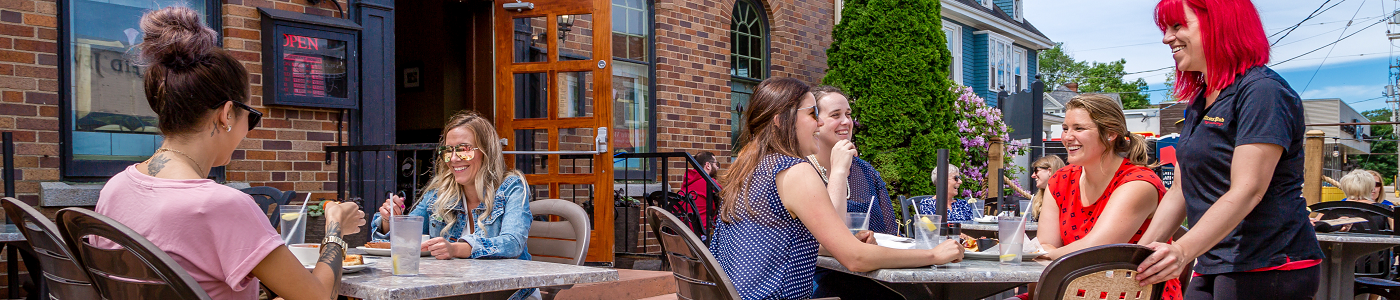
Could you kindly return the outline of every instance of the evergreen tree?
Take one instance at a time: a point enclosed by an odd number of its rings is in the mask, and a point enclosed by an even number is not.
[[[1357,159],[1359,168],[1376,171],[1382,174],[1387,185],[1392,184],[1397,173],[1397,146],[1395,141],[1396,137],[1392,125],[1372,125],[1370,129],[1370,138],[1378,141],[1371,141],[1370,155],[1353,156]],[[1361,113],[1372,122],[1389,122],[1392,113],[1391,109],[1373,109]]]

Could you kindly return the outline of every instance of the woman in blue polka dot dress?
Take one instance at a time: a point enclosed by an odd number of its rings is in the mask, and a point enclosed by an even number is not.
[[[962,257],[962,247],[949,240],[933,249],[900,250],[877,246],[870,232],[864,231],[853,237],[832,204],[815,167],[800,157],[815,153],[817,146],[815,135],[820,124],[815,100],[805,83],[791,78],[774,77],[759,83],[745,112],[746,127],[741,132],[740,140],[745,142],[729,171],[721,178],[722,198],[727,199],[721,207],[720,220],[709,249],[733,282],[742,299],[805,299],[811,296],[818,246],[823,246],[844,266],[852,271],[865,272],[883,268],[917,267],[959,261]]]

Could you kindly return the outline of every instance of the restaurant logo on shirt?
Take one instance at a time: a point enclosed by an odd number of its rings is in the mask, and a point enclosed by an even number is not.
[[[1225,119],[1221,117],[1217,117],[1205,116],[1203,119],[1203,123],[1207,125],[1218,126],[1223,126],[1225,121]]]

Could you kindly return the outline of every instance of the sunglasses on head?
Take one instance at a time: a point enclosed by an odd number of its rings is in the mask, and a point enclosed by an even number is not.
[[[251,107],[244,103],[236,101],[230,100],[225,101],[228,102],[232,102],[236,106],[249,112],[248,130],[251,131],[259,125],[261,117],[263,116],[263,113]],[[216,109],[223,105],[223,103],[220,103],[211,108]]]
[[[471,161],[476,155],[478,149],[481,148],[466,144],[458,144],[460,145],[448,146],[442,146],[438,147],[438,152],[444,162],[450,162],[452,157],[456,157],[463,161]]]

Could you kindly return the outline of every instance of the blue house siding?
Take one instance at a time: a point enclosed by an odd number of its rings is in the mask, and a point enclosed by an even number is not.
[[[1038,74],[1038,52],[1035,50],[1027,50],[1028,60],[1027,58],[1028,70],[1028,82],[1027,80],[1028,86],[1025,88],[1029,89],[1030,88],[1029,84],[1035,81],[1035,78]]]
[[[1013,0],[994,0],[994,5],[1007,13],[1008,15],[1015,16]]]
[[[965,74],[972,74],[970,80],[965,81],[966,85],[973,88],[976,93],[985,99],[991,99],[995,94],[990,91],[988,55],[989,41],[989,36],[986,34],[975,34],[972,39],[973,49],[973,54],[969,55],[970,61],[965,70]]]

